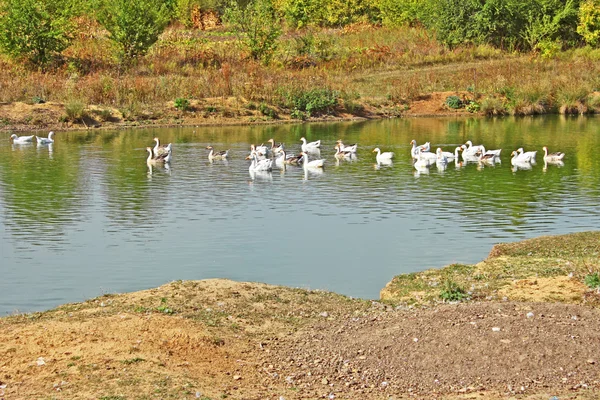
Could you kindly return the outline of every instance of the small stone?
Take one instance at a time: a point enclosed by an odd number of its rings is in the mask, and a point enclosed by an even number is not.
[[[42,366],[46,364],[46,363],[43,357],[39,357],[36,362],[38,366]]]
[[[328,317],[328,313],[327,312],[323,312],[319,314],[321,317],[326,317],[324,318]]]
[[[195,397],[198,398],[200,398],[202,395],[202,393],[198,391],[195,393]]]
[[[388,382],[384,381],[381,383],[381,386],[385,388],[386,387],[388,386]]]
[[[419,339],[415,337],[414,339],[413,337],[413,340],[414,342],[418,342]]]
[[[327,397],[331,400],[333,400],[335,397],[336,396],[332,393]]]
[[[501,328],[499,327],[492,327],[492,331],[495,332],[500,332],[501,330]]]
[[[587,363],[590,364],[595,364],[596,362],[596,360],[595,359],[591,359],[591,358],[587,360]]]
[[[323,385],[327,385],[329,382],[327,378],[323,378],[321,381],[321,382]]]
[[[242,377],[238,375],[234,375],[233,378],[235,380],[241,380],[242,378]]]
[[[534,313],[533,312],[529,312],[526,314],[527,318],[531,318],[534,317]]]

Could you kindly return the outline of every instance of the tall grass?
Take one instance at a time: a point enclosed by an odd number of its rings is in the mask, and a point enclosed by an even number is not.
[[[258,103],[286,104],[285,93],[304,93],[325,88],[343,93],[354,93],[356,99],[378,98],[397,103],[408,103],[432,91],[471,91],[482,98],[482,112],[495,115],[510,112],[517,115],[550,112],[556,110],[564,112],[582,112],[598,108],[597,97],[588,98],[589,94],[600,88],[600,56],[597,50],[588,48],[563,53],[551,60],[532,55],[519,55],[504,53],[489,46],[464,46],[449,50],[424,29],[416,27],[385,28],[368,26],[348,27],[342,30],[292,31],[284,35],[273,62],[267,66],[250,60],[245,52],[240,50],[232,34],[223,28],[208,32],[190,30],[180,27],[170,27],[149,53],[134,66],[124,69],[113,56],[114,50],[105,33],[93,24],[87,24],[85,29],[65,53],[65,63],[50,72],[27,71],[17,63],[0,56],[0,102],[30,101],[36,96],[45,100],[68,103],[75,92],[82,103],[118,108],[129,119],[141,118],[148,109],[158,109],[178,98],[195,100],[232,97]],[[311,62],[293,63],[298,56]]]

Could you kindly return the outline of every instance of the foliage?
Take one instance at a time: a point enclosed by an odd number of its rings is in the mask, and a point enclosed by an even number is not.
[[[264,103],[260,103],[258,107],[258,109],[262,115],[275,119],[278,117],[277,112],[266,104]]]
[[[463,102],[458,96],[454,95],[451,96],[448,96],[445,101],[445,105],[450,108],[453,109],[459,109],[465,106]]]
[[[553,41],[565,35],[560,35],[564,23],[568,23],[569,19],[574,24],[577,11],[572,0],[567,0],[562,8],[559,1],[551,1],[541,2],[537,10],[529,10],[527,21],[521,35],[530,49],[538,49],[538,45],[543,42]]]
[[[593,46],[597,46],[600,42],[600,0],[588,0],[579,6],[579,22],[577,28],[577,33],[583,37],[587,44]]]
[[[163,32],[170,20],[170,10],[168,4],[165,0],[103,0],[102,6],[97,14],[98,22],[110,33],[109,38],[120,46],[121,58],[124,62],[128,63],[139,57],[144,56],[152,45],[158,40],[159,35]]]
[[[387,26],[400,26],[406,24],[414,24],[423,20],[430,2],[432,1],[414,0],[377,0],[377,6],[379,10],[379,16],[383,24]]]
[[[333,26],[338,27],[361,21],[374,21],[378,20],[379,11],[373,0],[275,0],[275,7],[281,14],[290,26],[296,28],[303,28],[311,25],[318,26]]]
[[[306,112],[310,116],[314,116],[319,114],[328,113],[336,106],[339,96],[339,92],[329,89],[311,89],[313,90],[292,92],[286,95],[286,101],[288,106],[293,109],[302,112]]]
[[[71,21],[71,8],[66,0],[5,0],[0,2],[0,47],[2,51],[15,58],[24,60],[36,67],[44,67],[70,45],[72,40],[73,28]]]
[[[74,122],[83,120],[87,115],[84,102],[79,99],[75,99],[73,98],[65,103],[65,112],[66,114],[65,119],[68,121]]]
[[[226,5],[225,0],[170,0],[174,2],[172,7],[174,16],[188,28],[193,26],[193,22],[192,18],[195,11],[202,10],[208,10],[223,11]]]
[[[460,301],[468,297],[468,295],[463,288],[451,279],[446,279],[444,283],[439,295],[442,300],[447,301]]]
[[[470,101],[465,107],[466,111],[473,113],[479,112],[481,107],[480,104],[475,101]]]
[[[186,98],[176,98],[174,102],[174,107],[180,111],[185,111],[189,110],[190,106],[190,101]]]
[[[584,279],[585,284],[589,287],[593,289],[595,289],[600,288],[600,274],[596,272],[596,273],[586,275]]]
[[[244,9],[237,2],[233,1],[225,12],[224,18],[232,27],[238,38],[248,49],[252,58],[256,60],[261,60],[267,64],[269,63],[277,47],[277,41],[281,33],[281,28],[278,16],[277,16],[271,0],[251,0]]]

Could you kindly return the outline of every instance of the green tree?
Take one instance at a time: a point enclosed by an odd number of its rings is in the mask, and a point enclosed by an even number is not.
[[[587,0],[580,6],[579,13],[579,22],[577,28],[577,33],[583,37],[587,44],[593,46],[597,46],[600,42],[600,0]]]
[[[74,25],[70,22],[71,12],[68,1],[62,0],[5,0],[0,2],[0,49],[12,57],[25,60],[34,66],[44,67],[71,44]]]
[[[231,24],[239,39],[248,49],[252,58],[257,60],[261,60],[266,63],[270,62],[277,47],[277,41],[281,34],[281,24],[271,0],[252,0],[244,7],[239,6],[237,2],[232,2],[225,12],[224,19]]]
[[[164,0],[104,0],[97,14],[98,22],[110,33],[109,38],[119,46],[121,59],[127,63],[145,55],[149,49],[157,40],[168,24],[171,18],[171,3]]]

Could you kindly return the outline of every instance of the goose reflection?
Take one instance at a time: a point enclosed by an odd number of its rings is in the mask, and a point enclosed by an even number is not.
[[[550,161],[552,160],[544,160],[544,163],[543,172],[546,172],[549,164],[557,167],[559,168],[564,167],[564,162],[560,160]]]
[[[155,172],[163,172],[167,175],[171,176],[171,167],[169,163],[166,163],[162,165],[158,164],[147,163],[148,170],[147,175],[148,179],[151,180]]]
[[[383,167],[392,167],[393,165],[393,161],[390,159],[386,159],[388,160],[379,160],[375,165],[374,163],[374,168],[375,170],[379,170]]]
[[[252,181],[260,180],[265,181],[272,181],[272,175],[271,171],[257,170],[249,170],[249,174]]]
[[[303,168],[304,172],[303,176],[303,180],[309,180],[309,178],[316,177],[323,175],[324,171],[323,169],[319,168]]]

